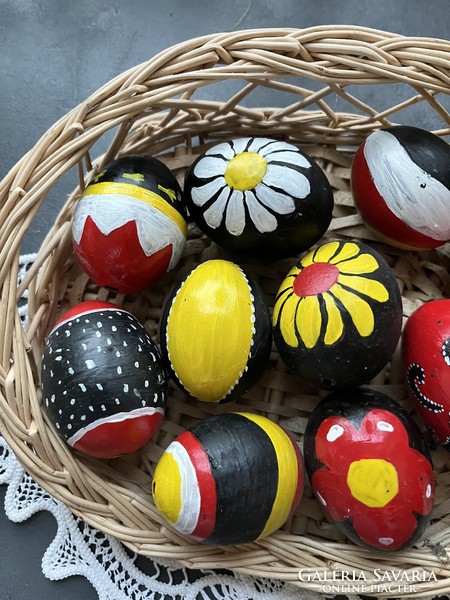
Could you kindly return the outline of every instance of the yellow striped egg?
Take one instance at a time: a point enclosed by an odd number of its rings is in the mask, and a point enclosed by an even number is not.
[[[170,375],[181,388],[197,399],[214,403],[230,401],[245,393],[256,383],[266,366],[270,352],[272,337],[270,315],[262,292],[258,284],[250,279],[239,266],[229,261],[216,259],[208,261],[197,266],[176,286],[166,304],[161,321],[161,351]]]
[[[282,526],[297,507],[303,491],[304,477],[303,457],[297,444],[286,431],[266,417],[244,412],[218,414],[198,422],[178,436],[167,448],[156,467],[152,485],[153,499],[158,510],[176,530],[197,540],[215,544],[232,544],[247,543],[267,536]]]

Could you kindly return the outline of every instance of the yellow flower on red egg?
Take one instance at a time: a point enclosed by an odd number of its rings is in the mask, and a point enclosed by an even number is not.
[[[273,324],[278,326],[285,343],[296,349],[301,342],[306,348],[311,349],[320,341],[325,345],[329,346],[339,341],[344,334],[345,324],[349,322],[343,315],[348,315],[353,329],[362,337],[370,336],[375,326],[375,319],[371,303],[376,302],[383,303],[389,299],[389,292],[383,284],[377,280],[375,275],[380,266],[375,256],[366,252],[357,244],[352,242],[334,241],[328,242],[309,252],[293,267],[279,288],[274,307]]]

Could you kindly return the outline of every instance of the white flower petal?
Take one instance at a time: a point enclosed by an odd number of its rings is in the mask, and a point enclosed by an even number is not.
[[[228,142],[224,142],[215,145],[207,150],[205,153],[206,156],[213,155],[222,155],[225,159],[230,160],[234,157],[235,153],[230,143]]]
[[[298,172],[278,165],[268,164],[266,173],[262,181],[267,185],[275,187],[283,190],[289,195],[300,198],[304,198],[310,194],[310,184],[307,178],[302,174]]]
[[[278,214],[291,214],[295,209],[295,204],[291,197],[285,194],[279,192],[261,183],[255,189],[258,200]]]
[[[251,139],[252,138],[246,137],[242,137],[244,138],[237,138],[233,140],[232,141],[234,152],[236,155],[245,151]]]
[[[260,137],[262,138],[254,138],[254,139],[251,143],[248,150],[252,152],[257,152],[261,153],[260,151],[263,147],[268,146],[273,144],[277,144],[277,142],[270,138]],[[264,148],[263,152],[267,152],[268,151]]]
[[[227,187],[222,190],[217,199],[213,203],[203,214],[203,216],[206,222],[211,228],[215,229],[220,226],[222,221],[228,198],[230,194],[230,189]]]
[[[237,236],[241,234],[245,227],[245,218],[244,195],[241,191],[234,190],[229,200],[226,212],[226,227],[230,234]]]
[[[274,215],[269,212],[256,198],[253,192],[245,191],[246,202],[249,212],[250,217],[257,230],[262,233],[275,231],[277,224],[277,220]]]
[[[227,185],[224,176],[219,176],[201,186],[191,188],[191,194],[192,200],[196,206],[202,207],[222,188]]]
[[[306,157],[299,153],[294,151],[290,152],[286,151],[287,152],[274,152],[266,156],[266,160],[269,164],[274,161],[287,163],[302,167],[303,168],[311,168],[311,164]]]
[[[288,151],[292,152],[297,150],[295,146],[281,141],[274,141],[274,143],[261,150],[261,154],[266,157],[272,153],[278,151]]]
[[[207,178],[215,177],[219,175],[224,175],[228,164],[228,161],[224,158],[213,157],[205,156],[198,162],[194,168],[194,175],[199,178]]]

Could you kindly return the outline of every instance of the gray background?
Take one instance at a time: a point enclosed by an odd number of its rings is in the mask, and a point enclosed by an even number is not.
[[[450,34],[450,0],[351,0],[343,1],[319,0],[165,0],[158,2],[147,0],[109,1],[103,0],[81,0],[69,2],[54,0],[0,0],[0,179],[55,121],[114,76],[178,42],[209,33],[261,27],[305,27],[322,24],[349,24],[362,25],[404,34],[448,39]],[[87,580],[77,577],[59,582],[49,582],[42,575],[40,563],[42,555],[56,532],[55,520],[47,513],[42,513],[20,525],[9,522],[0,508],[0,600],[34,598],[51,600],[55,598],[94,600],[97,595]],[[34,252],[57,210],[65,199],[65,190],[55,189],[26,243],[23,252]]]

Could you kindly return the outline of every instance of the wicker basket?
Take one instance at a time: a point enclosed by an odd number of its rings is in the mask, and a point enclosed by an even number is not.
[[[0,265],[2,341],[0,348],[0,398],[1,432],[25,468],[42,486],[90,524],[114,536],[139,554],[173,558],[192,568],[226,568],[288,581],[323,592],[321,581],[298,581],[299,569],[310,568],[323,576],[333,570],[362,570],[369,585],[376,570],[422,569],[433,571],[438,581],[415,583],[415,592],[399,590],[397,596],[409,597],[450,591],[450,565],[446,548],[450,546],[450,453],[432,447],[438,486],[432,522],[418,548],[394,554],[376,554],[349,544],[332,524],[328,523],[308,486],[298,510],[282,530],[261,541],[237,547],[220,547],[198,544],[173,532],[156,512],[150,494],[153,467],[170,441],[192,422],[217,411],[244,409],[263,413],[284,426],[300,441],[308,416],[322,394],[308,388],[289,374],[273,348],[269,365],[260,382],[237,404],[213,406],[191,400],[170,385],[169,410],[157,435],[140,453],[107,462],[72,454],[56,434],[40,407],[39,372],[44,339],[59,313],[66,305],[94,297],[123,305],[143,321],[151,334],[156,335],[164,300],[180,272],[194,263],[225,254],[191,225],[188,242],[179,269],[154,288],[133,298],[97,288],[80,270],[72,254],[70,222],[77,199],[92,174],[114,158],[129,153],[148,153],[164,160],[182,181],[185,170],[208,145],[236,135],[277,136],[299,145],[319,162],[334,189],[335,209],[328,237],[362,238],[383,254],[395,271],[403,296],[405,318],[423,302],[450,294],[450,248],[417,253],[385,246],[372,237],[353,208],[349,185],[349,169],[355,148],[371,130],[394,123],[417,124],[417,113],[422,124],[440,135],[450,135],[449,97],[450,91],[450,41],[406,37],[359,27],[331,26],[301,30],[277,29],[243,31],[206,36],[183,43],[118,76],[58,121],[9,172],[0,185]],[[29,230],[39,208],[58,179],[72,169],[80,183],[59,214],[24,280],[17,284],[22,240]],[[270,302],[295,258],[271,263],[248,262],[242,265],[258,280]],[[371,384],[407,405],[397,356]],[[399,99],[395,106],[385,106],[383,86],[395,84]],[[26,291],[28,296],[28,318],[25,328],[19,317],[18,302]],[[93,162],[93,145],[104,139],[110,142],[105,153]],[[272,107],[257,107],[269,97]],[[376,596],[390,595],[378,590]]]

